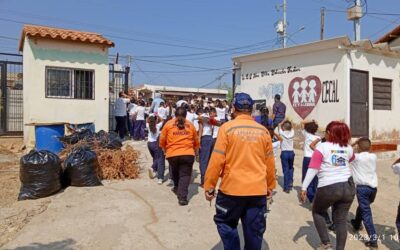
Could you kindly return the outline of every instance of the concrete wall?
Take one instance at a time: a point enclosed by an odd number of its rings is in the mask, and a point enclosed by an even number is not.
[[[24,45],[23,70],[23,75],[24,87],[23,91],[24,101],[24,124],[37,123],[53,123],[64,122],[76,124],[91,122],[95,123],[96,130],[108,130],[109,81],[108,62],[108,48],[96,45],[41,39],[32,40],[26,37]],[[45,98],[45,66],[63,67],[94,70],[95,88],[95,100],[60,99]],[[34,127],[24,125],[24,136],[25,144],[29,147],[34,146]]]
[[[357,52],[351,52],[349,58],[349,67],[355,69],[369,71],[369,129],[370,137],[376,141],[389,141],[400,142],[400,100],[399,96],[400,92],[400,61],[398,58],[384,57],[386,56]],[[383,78],[392,80],[392,110],[373,110],[373,78]]]
[[[266,100],[267,105],[270,109],[271,114],[275,94],[281,94],[282,98],[281,101],[285,103],[287,107],[287,117],[297,123],[304,119],[310,120],[315,119],[323,127],[333,120],[348,120],[346,105],[348,98],[347,81],[345,52],[334,49],[330,50],[318,51],[311,53],[305,53],[283,57],[278,57],[261,61],[246,62],[241,65],[241,82],[240,91],[249,93],[255,100]],[[315,103],[305,103],[305,105],[296,105],[296,95],[293,90],[296,83],[301,84],[304,79],[309,83],[313,80],[319,79],[320,87],[316,87]],[[301,104],[301,97],[302,89],[300,86],[297,93],[300,93],[299,100]],[[276,74],[276,69],[280,72],[283,68],[286,73]],[[254,79],[254,73],[260,73]],[[252,79],[246,74],[253,74]],[[291,67],[290,71],[287,67]]]

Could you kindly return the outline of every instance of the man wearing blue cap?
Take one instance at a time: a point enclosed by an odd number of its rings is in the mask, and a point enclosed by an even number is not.
[[[216,213],[214,220],[225,249],[234,250],[240,250],[240,242],[237,227],[240,218],[242,224],[245,243],[244,248],[254,250],[262,248],[263,235],[266,229],[266,202],[267,196],[271,196],[276,185],[275,172],[275,163],[271,138],[266,128],[253,120],[251,116],[254,102],[248,94],[244,93],[235,94],[233,102],[235,119],[223,124],[220,128],[215,146],[206,172],[204,188],[206,200],[211,201],[216,195]],[[222,178],[217,196],[214,191],[216,189],[219,178]]]

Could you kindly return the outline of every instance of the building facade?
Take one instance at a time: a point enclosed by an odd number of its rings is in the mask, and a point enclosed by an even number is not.
[[[373,45],[368,39],[353,44],[346,36],[332,39],[276,50],[233,58],[237,73],[240,77],[237,91],[247,92],[256,100],[265,101],[268,107],[272,107],[275,95],[279,94],[287,107],[287,117],[298,125],[303,120],[317,120],[322,130],[330,121],[341,120],[350,125],[354,137],[367,136],[376,142],[400,143],[400,98],[396,98],[400,93],[400,53],[392,49],[386,44],[379,44]]]
[[[23,93],[24,119],[24,140],[27,147],[33,147],[35,143],[35,124],[75,124],[94,123],[96,130],[108,130],[109,94],[109,79],[108,48],[115,45],[112,42],[95,33],[91,33],[38,26],[25,25],[20,42],[20,51],[23,51],[23,80],[24,84]]]

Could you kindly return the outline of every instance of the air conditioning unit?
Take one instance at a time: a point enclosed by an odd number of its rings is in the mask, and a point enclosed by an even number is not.
[[[347,19],[350,20],[355,20],[359,19],[363,16],[362,11],[362,7],[357,5],[347,9]]]

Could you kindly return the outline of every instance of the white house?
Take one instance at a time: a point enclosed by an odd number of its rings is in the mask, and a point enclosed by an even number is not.
[[[332,120],[342,120],[350,125],[354,137],[363,136],[368,136],[375,142],[400,143],[400,88],[400,52],[390,47],[385,43],[373,44],[368,40],[352,42],[345,36],[331,39],[255,54],[241,56],[233,58],[236,71],[239,86],[237,90],[249,93],[254,99],[266,101],[268,107],[272,107],[275,94],[280,94],[287,107],[287,116],[298,125],[302,119],[314,119],[318,121],[322,129]]]
[[[73,124],[94,123],[96,130],[108,130],[109,88],[108,48],[114,46],[113,42],[96,33],[85,32],[40,26],[24,25],[18,50],[23,51],[23,75],[24,137],[25,145],[29,148],[35,144],[34,124],[46,124],[69,123]]]
[[[154,99],[155,93],[159,93],[168,99],[168,97],[179,96],[187,97],[185,96],[195,95],[199,96],[204,95],[207,97],[215,99],[226,99],[227,97],[228,91],[223,89],[198,88],[170,86],[154,85],[146,84],[141,85],[134,89],[139,93],[144,94],[146,98],[150,97]]]

